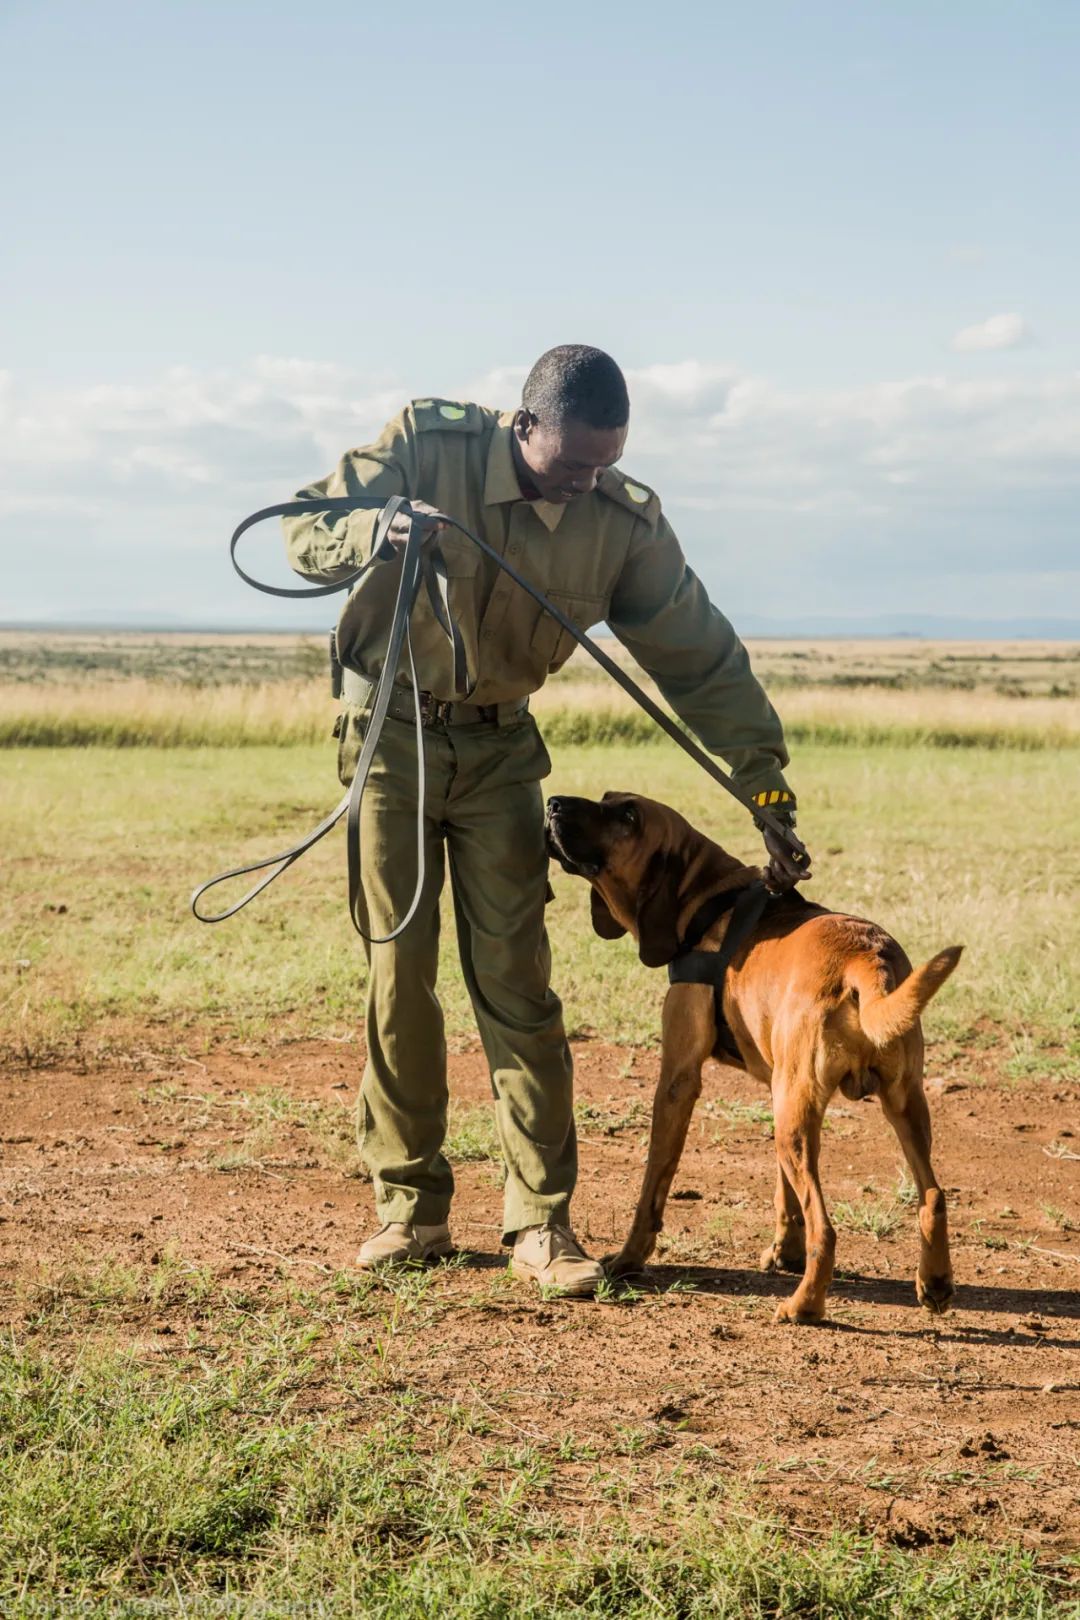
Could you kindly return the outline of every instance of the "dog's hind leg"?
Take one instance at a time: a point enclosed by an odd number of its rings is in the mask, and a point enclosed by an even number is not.
[[[672,1180],[681,1157],[692,1112],[702,1087],[701,1069],[715,1042],[712,987],[686,984],[672,986],[664,1002],[661,1071],[653,1106],[651,1130],[645,1174],[631,1230],[619,1253],[603,1261],[611,1276],[623,1276],[642,1269],[655,1246],[656,1238],[663,1225],[663,1215]]]
[[[802,1209],[794,1188],[778,1162],[775,1198],[776,1228],[773,1242],[761,1254],[758,1267],[765,1272],[774,1273],[780,1271],[803,1272],[806,1261],[806,1232]]]
[[[880,1092],[883,1111],[895,1131],[916,1184],[919,1201],[920,1254],[915,1281],[917,1298],[924,1307],[936,1314],[947,1310],[954,1292],[948,1237],[946,1199],[934,1173],[930,1158],[931,1126],[929,1111],[920,1076],[894,1080]]]
[[[805,1225],[806,1263],[804,1277],[793,1295],[778,1306],[775,1320],[804,1323],[817,1322],[824,1317],[826,1295],[834,1273],[835,1233],[826,1208],[819,1178],[819,1152],[824,1108],[819,1100],[812,1081],[777,1067],[773,1077],[773,1091],[776,1149],[781,1171],[794,1190]]]

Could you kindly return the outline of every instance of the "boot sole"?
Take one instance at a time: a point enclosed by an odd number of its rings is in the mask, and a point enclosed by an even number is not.
[[[557,1288],[563,1296],[578,1298],[593,1297],[603,1277],[575,1284],[556,1283],[546,1280],[538,1270],[523,1262],[511,1260],[511,1274],[519,1281],[535,1283],[541,1287]]]

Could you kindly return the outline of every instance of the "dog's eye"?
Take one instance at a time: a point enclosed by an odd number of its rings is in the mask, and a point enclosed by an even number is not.
[[[620,819],[627,824],[631,826],[637,826],[638,816],[636,808],[633,804],[627,804],[622,807],[620,813]]]

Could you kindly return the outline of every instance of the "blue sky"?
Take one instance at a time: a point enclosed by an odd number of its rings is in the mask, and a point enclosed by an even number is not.
[[[550,343],[587,340],[609,348],[629,371],[635,408],[626,466],[657,488],[693,562],[731,615],[909,612],[1080,615],[1080,224],[1079,8],[1074,4],[565,4],[240,4],[0,2],[4,332],[0,360],[0,542],[8,555],[0,618],[123,613],[277,623],[282,608],[250,597],[227,574],[222,544],[237,517],[324,472],[408,396],[440,393],[512,404],[524,368]]]

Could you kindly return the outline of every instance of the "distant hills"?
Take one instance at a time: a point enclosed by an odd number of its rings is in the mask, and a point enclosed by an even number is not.
[[[860,618],[838,615],[774,618],[749,613],[732,615],[738,632],[747,637],[806,638],[905,638],[935,640],[1035,640],[1080,641],[1080,618],[1021,617],[997,619],[909,613],[880,614]],[[188,617],[140,613],[89,614],[78,619],[0,621],[0,630],[28,632],[147,633],[180,634],[316,634],[328,631],[336,616],[332,606],[322,606],[316,618],[309,612],[294,615],[291,623],[257,618],[227,622],[202,621]]]
[[[1061,618],[1019,617],[1006,619],[972,618],[935,614],[895,613],[858,618],[843,616],[814,616],[785,619],[774,619],[754,614],[738,615],[736,622],[740,633],[749,636],[809,638],[879,638],[902,637],[932,640],[1080,640],[1080,618]]]

